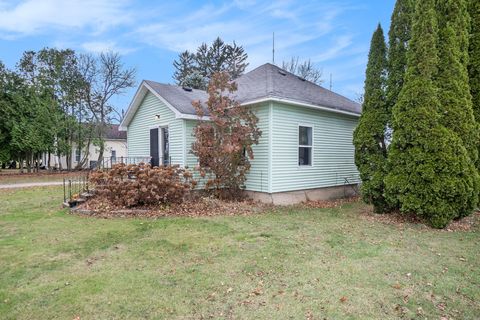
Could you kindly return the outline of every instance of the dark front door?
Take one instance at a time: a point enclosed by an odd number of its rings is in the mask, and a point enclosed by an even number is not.
[[[159,130],[160,129],[156,128],[154,129],[150,129],[150,149],[151,163],[152,167],[159,166]]]

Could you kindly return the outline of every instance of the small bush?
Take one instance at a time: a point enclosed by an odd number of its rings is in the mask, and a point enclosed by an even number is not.
[[[164,166],[152,168],[149,164],[142,163],[137,165],[116,164],[110,171],[95,171],[90,176],[90,182],[93,183],[98,194],[105,197],[114,205],[126,207],[133,207],[147,205],[152,205],[178,203],[182,201],[187,193],[196,186],[196,181],[192,179],[192,174],[187,170],[183,169],[178,166]]]

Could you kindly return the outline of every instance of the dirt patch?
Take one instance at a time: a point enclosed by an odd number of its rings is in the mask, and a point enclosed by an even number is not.
[[[412,215],[403,214],[399,212],[395,212],[384,214],[375,214],[372,207],[369,206],[360,211],[360,217],[369,221],[383,223],[400,227],[406,227],[404,226],[414,224],[426,229],[432,229],[427,222],[419,217]],[[477,211],[470,215],[461,219],[452,221],[448,226],[440,231],[448,232],[461,231],[474,231],[480,224],[480,211]]]
[[[238,201],[225,201],[210,197],[198,197],[179,204],[173,204],[169,206],[147,207],[141,207],[129,208],[114,206],[105,199],[99,196],[95,196],[75,208],[72,212],[93,216],[105,218],[122,217],[145,217],[149,218],[173,216],[195,217],[202,216],[217,216],[221,215],[226,216],[257,214],[274,210],[274,206],[253,201],[249,199]]]
[[[343,205],[348,203],[352,203],[360,201],[360,197],[348,197],[350,198],[345,198],[333,200],[308,201],[301,204],[300,206],[308,208],[335,208]]]

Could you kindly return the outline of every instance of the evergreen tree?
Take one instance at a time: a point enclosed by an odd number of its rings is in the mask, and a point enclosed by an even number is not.
[[[187,86],[192,88],[206,90],[209,82],[214,73],[223,72],[227,72],[231,79],[236,79],[243,73],[248,65],[246,61],[248,57],[242,46],[238,46],[234,41],[232,45],[225,43],[221,38],[217,37],[210,46],[204,43],[198,47],[195,54],[188,51],[182,52],[177,60],[173,63],[175,70],[173,77],[177,85]]]
[[[477,123],[480,123],[480,1],[476,0],[470,0],[469,10],[471,21],[471,26],[469,46],[469,65],[468,69],[469,73],[470,89],[472,97],[473,109],[474,114]],[[480,149],[480,143],[479,145],[479,151]]]
[[[372,37],[366,72],[363,109],[358,125],[354,133],[355,157],[355,162],[360,174],[362,181],[362,196],[365,202],[373,204],[375,212],[380,213],[385,212],[387,208],[386,202],[384,196],[384,178],[386,174],[386,166],[387,150],[385,140],[385,135],[388,116],[387,112],[385,92],[386,74],[387,61],[386,56],[386,47],[383,30],[379,24]]]
[[[188,76],[195,71],[195,55],[187,50],[179,54],[178,61],[176,59],[173,63],[175,70],[173,78],[179,85],[184,86],[190,86],[186,81]]]
[[[439,33],[438,44],[439,58],[437,84],[439,91],[440,109],[439,111],[441,124],[455,133],[461,138],[466,149],[474,164],[478,158],[478,149],[479,137],[477,127],[473,113],[468,74],[468,49],[469,27],[469,19],[466,0],[437,0],[437,12],[439,16]]]
[[[413,213],[428,219],[434,227],[443,228],[454,218],[471,213],[478,201],[477,173],[468,156],[467,152],[460,139],[454,132],[440,125],[440,117],[438,113],[440,107],[435,80],[439,58],[437,48],[438,26],[434,0],[423,0],[417,2],[413,20],[412,35],[407,56],[407,70],[403,87],[393,110],[393,139],[388,153],[389,172],[385,180],[386,195],[391,204],[405,213]]]
[[[407,56],[408,44],[411,37],[411,32],[412,18],[414,11],[414,0],[397,0],[391,18],[391,23],[389,33],[388,64],[387,95],[387,105],[390,115],[398,97],[398,96],[403,86],[407,62]],[[389,123],[391,120],[391,115],[389,118]]]

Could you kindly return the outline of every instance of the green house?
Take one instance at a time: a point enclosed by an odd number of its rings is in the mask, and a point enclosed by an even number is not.
[[[279,204],[287,204],[310,200],[320,200],[343,197],[351,194],[356,190],[355,186],[359,183],[359,177],[354,161],[354,148],[352,142],[352,136],[361,111],[360,105],[342,96],[288,72],[272,64],[265,64],[239,77],[236,81],[238,88],[234,98],[246,107],[253,109],[259,119],[258,125],[262,132],[259,144],[253,147],[254,155],[245,188],[250,196],[261,201]],[[152,165],[167,164],[177,164],[194,168],[198,163],[196,157],[189,151],[195,138],[192,133],[198,119],[191,101],[206,101],[208,97],[205,91],[149,81],[142,81],[120,126],[120,130],[127,130],[128,158],[151,159]]]

